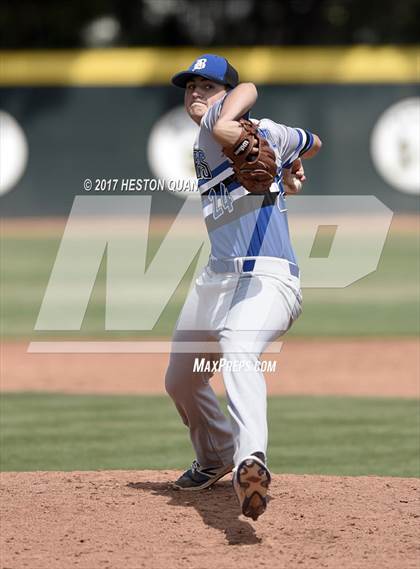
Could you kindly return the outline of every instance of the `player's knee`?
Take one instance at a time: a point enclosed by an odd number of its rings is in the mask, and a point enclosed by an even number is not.
[[[183,396],[182,382],[180,381],[175,369],[171,366],[169,366],[166,373],[165,378],[165,389],[172,399],[180,415],[183,422],[186,426],[189,426],[188,417],[184,407],[185,402]]]
[[[175,400],[180,400],[186,392],[187,386],[190,383],[190,379],[188,371],[188,366],[183,357],[178,355],[175,357],[171,356],[170,362],[165,375],[165,388],[168,394]]]
[[[239,337],[224,336],[226,337],[221,338],[220,343],[221,350],[223,357],[228,358],[237,354],[247,354],[255,349],[255,343],[242,339]]]
[[[179,375],[174,367],[174,366],[169,365],[165,377],[165,387],[166,391],[173,399],[177,399],[180,393],[180,380]]]

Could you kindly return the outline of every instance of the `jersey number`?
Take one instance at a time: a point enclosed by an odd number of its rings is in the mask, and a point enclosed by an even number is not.
[[[216,220],[222,216],[225,211],[229,211],[231,213],[233,210],[233,201],[225,185],[221,181],[219,185],[220,189],[220,193],[216,194],[215,189],[210,189],[208,196],[212,203],[213,209],[213,218]]]

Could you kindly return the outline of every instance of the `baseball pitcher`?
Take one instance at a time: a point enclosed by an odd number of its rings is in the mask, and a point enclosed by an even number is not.
[[[222,371],[227,397],[230,420],[226,418],[209,383],[212,372],[209,365],[198,371],[194,363],[201,354],[172,352],[166,376],[166,388],[189,430],[196,457],[191,466],[174,484],[177,489],[190,492],[207,488],[233,470],[233,484],[243,514],[255,520],[266,510],[267,493],[271,478],[267,463],[267,423],[265,378],[258,365],[260,356],[269,344],[286,332],[301,312],[301,298],[299,269],[290,240],[287,217],[286,194],[298,193],[305,178],[301,159],[313,157],[321,147],[321,139],[307,130],[278,124],[267,118],[257,120],[249,118],[249,112],[257,100],[257,89],[253,83],[239,83],[237,72],[225,58],[209,53],[197,58],[188,69],[175,75],[171,83],[185,90],[185,110],[200,128],[193,149],[194,160],[204,217],[211,244],[211,254],[208,263],[196,281],[180,314],[173,337],[174,342],[217,342],[219,353],[207,357],[223,361]]]

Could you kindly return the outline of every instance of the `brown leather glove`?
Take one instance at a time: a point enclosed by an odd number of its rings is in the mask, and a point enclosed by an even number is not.
[[[239,122],[242,127],[242,133],[234,145],[227,147],[223,147],[223,152],[233,163],[232,167],[237,179],[250,193],[257,194],[263,194],[269,189],[277,173],[277,168],[275,155],[265,138],[258,133],[257,128],[250,120],[240,119]],[[250,153],[256,144],[258,151],[255,155]]]

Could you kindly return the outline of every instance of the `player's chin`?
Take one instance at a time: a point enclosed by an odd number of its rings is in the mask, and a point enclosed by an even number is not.
[[[193,119],[200,119],[203,117],[206,112],[207,108],[203,105],[201,105],[195,104],[188,108],[188,112],[189,116]]]

